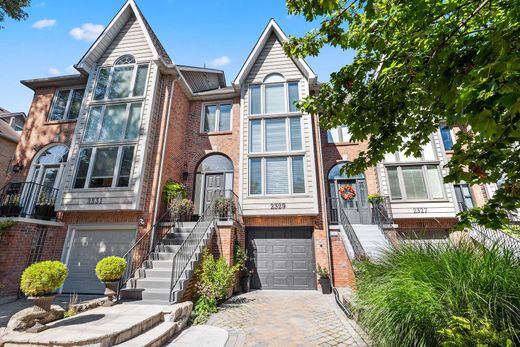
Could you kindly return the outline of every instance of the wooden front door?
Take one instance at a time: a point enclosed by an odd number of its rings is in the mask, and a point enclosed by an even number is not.
[[[224,194],[225,184],[225,178],[224,180],[225,175],[222,173],[218,173],[214,174],[206,174],[205,177],[204,205],[204,212],[206,208],[213,200],[215,193],[219,193]]]
[[[339,204],[338,208],[342,208],[345,212],[351,224],[370,224],[370,215],[367,192],[366,184],[365,180],[355,179],[350,180],[345,180],[337,181],[337,187],[338,191],[342,186],[349,185],[354,189],[356,196],[350,200],[345,200],[338,195],[338,200]]]

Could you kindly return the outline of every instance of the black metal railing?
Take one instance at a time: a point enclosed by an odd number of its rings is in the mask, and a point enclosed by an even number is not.
[[[124,274],[119,283],[119,289],[122,289],[130,279],[134,277],[136,273],[142,266],[145,261],[149,259],[165,236],[171,231],[175,224],[176,223],[171,221],[171,208],[168,208],[148,231],[138,238],[127,252],[122,257],[126,260],[127,266]]]
[[[215,203],[216,199],[213,199],[199,218],[189,235],[183,242],[173,259],[172,266],[172,272],[170,294],[170,301],[173,302],[175,298],[175,290],[178,284],[180,283],[182,276],[187,269],[195,253],[201,244],[205,236],[210,233],[216,221],[220,217],[215,208]]]
[[[518,225],[513,224],[505,225],[502,230],[498,230],[490,229],[474,223],[469,234],[477,241],[486,247],[500,246],[507,249],[512,252],[515,256],[520,258],[520,229]],[[517,235],[519,236],[512,236]]]
[[[243,216],[241,207],[238,196],[231,190],[219,190],[214,193],[212,200],[214,205],[215,213],[220,221],[232,221],[236,222],[241,225],[243,224],[242,216]]]
[[[0,217],[18,217],[31,218],[45,220],[61,220],[61,213],[55,212],[55,204],[60,190],[32,182],[13,182],[5,185],[0,191]]]
[[[372,208],[372,224],[381,225],[379,226],[386,225],[394,225],[392,211],[390,203],[389,197],[381,197],[381,200],[371,202]]]
[[[354,254],[355,260],[362,260],[367,259],[367,255],[360,242],[349,220],[345,211],[341,208],[337,208],[338,223],[342,226],[345,233],[352,247]],[[329,206],[339,206],[338,198],[329,198]]]

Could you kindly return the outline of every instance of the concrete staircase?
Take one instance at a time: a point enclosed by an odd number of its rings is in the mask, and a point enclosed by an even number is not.
[[[382,232],[378,225],[368,224],[351,224],[367,256],[371,259],[378,259],[382,251],[389,248],[390,244]]]
[[[182,244],[194,229],[196,222],[181,222],[172,227],[172,231],[168,233],[157,247],[155,252],[151,253],[149,259],[144,262],[142,267],[137,271],[135,277],[129,280],[126,287],[120,291],[122,300],[127,301],[133,301],[151,304],[167,304],[180,302],[194,271],[196,265],[202,254],[203,249],[212,233],[206,233],[201,243],[194,253],[182,275],[180,280],[174,289],[173,299],[170,303],[170,293],[172,277],[173,261]]]

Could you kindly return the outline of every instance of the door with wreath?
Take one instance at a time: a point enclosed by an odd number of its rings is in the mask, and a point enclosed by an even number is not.
[[[336,181],[337,188],[339,199],[338,198],[339,207],[344,210],[351,224],[371,224],[370,217],[368,198],[366,183],[365,179],[353,179],[349,180],[340,180]]]

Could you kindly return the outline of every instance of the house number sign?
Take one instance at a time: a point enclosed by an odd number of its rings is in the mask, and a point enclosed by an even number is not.
[[[420,214],[422,214],[427,213],[427,208],[413,208],[413,213]]]
[[[284,203],[271,203],[270,206],[271,204],[271,209],[274,210],[279,210],[284,209],[286,208],[286,204]]]
[[[102,202],[102,198],[100,197],[94,197],[92,198],[88,198],[87,204],[88,203],[90,205],[96,205],[104,203]]]

